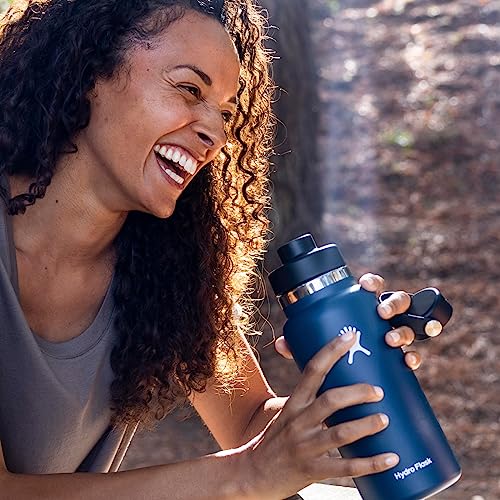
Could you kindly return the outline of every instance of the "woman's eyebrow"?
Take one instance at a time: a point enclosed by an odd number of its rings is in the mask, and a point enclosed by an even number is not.
[[[211,86],[212,84],[212,80],[206,73],[196,66],[194,65],[189,64],[186,64],[182,65],[178,65],[171,69],[178,69],[187,68],[191,70],[196,73],[207,86]]]
[[[173,70],[186,68],[189,69],[198,75],[201,79],[207,86],[211,86],[212,84],[212,80],[205,72],[195,65],[189,64],[184,64],[182,65],[178,65],[172,68]],[[232,96],[229,100],[229,102],[236,104],[237,104],[237,98]]]

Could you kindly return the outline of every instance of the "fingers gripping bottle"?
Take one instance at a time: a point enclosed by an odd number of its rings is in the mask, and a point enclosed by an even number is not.
[[[369,383],[383,388],[386,397],[380,402],[352,406],[335,413],[326,420],[328,427],[380,412],[389,415],[390,423],[383,431],[340,448],[341,455],[346,458],[367,457],[387,452],[396,452],[401,460],[395,467],[383,472],[354,479],[356,486],[365,500],[414,500],[427,498],[455,483],[461,475],[461,469],[433,412],[413,372],[405,364],[403,350],[386,346],[385,335],[392,327],[377,314],[378,301],[375,295],[361,288],[352,276],[337,246],[332,244],[318,248],[311,235],[306,234],[282,246],[278,251],[283,265],[269,274],[270,282],[287,317],[284,335],[299,369],[303,370],[308,361],[326,344],[339,335],[352,331],[356,336],[356,342],[349,352],[330,370],[317,395],[328,389],[358,383]]]

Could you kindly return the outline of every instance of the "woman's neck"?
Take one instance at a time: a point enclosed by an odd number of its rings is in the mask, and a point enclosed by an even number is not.
[[[112,254],[112,243],[126,220],[127,212],[113,211],[99,198],[95,183],[84,170],[69,164],[57,169],[47,190],[45,197],[36,201],[35,205],[27,208],[26,213],[13,217],[14,240],[16,249],[28,257],[42,256],[54,262],[73,266],[93,264]],[[11,197],[26,192],[31,180],[23,177],[11,176],[10,181]]]

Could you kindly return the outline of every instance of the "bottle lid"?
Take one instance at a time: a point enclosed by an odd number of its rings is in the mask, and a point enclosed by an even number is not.
[[[276,295],[280,296],[315,278],[332,270],[345,266],[346,264],[338,248],[335,244],[329,244],[318,248],[311,234],[305,234],[290,241],[278,249],[278,253],[283,265],[271,272],[269,278],[272,287]]]

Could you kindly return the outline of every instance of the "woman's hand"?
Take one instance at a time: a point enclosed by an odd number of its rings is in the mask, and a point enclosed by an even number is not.
[[[354,405],[379,401],[384,398],[382,389],[366,384],[357,384],[328,390],[317,397],[317,393],[330,369],[354,344],[355,335],[338,336],[324,347],[308,362],[295,389],[281,410],[258,436],[242,447],[255,489],[255,498],[264,499],[283,498],[293,494],[311,483],[329,478],[349,476],[354,477],[380,472],[390,468],[398,463],[399,457],[392,452],[365,458],[346,459],[332,456],[329,452],[382,430],[388,425],[388,417],[382,414],[375,414],[327,428],[323,421],[336,411]],[[286,479],[277,481],[277,477]]]
[[[388,298],[378,305],[378,312],[381,317],[386,320],[398,314],[404,313],[410,307],[410,297],[405,291],[399,291],[394,293]],[[402,326],[391,330],[386,334],[385,339],[387,344],[392,347],[401,347],[410,345],[415,340],[415,334],[411,328],[406,326]],[[370,273],[367,273],[361,277],[359,281],[361,286],[368,291],[375,292],[378,297],[382,292],[384,288],[384,280],[381,276]],[[405,354],[405,361],[408,367],[415,371],[420,366],[422,361],[419,353],[415,351],[407,351]],[[284,357],[288,359],[292,359],[292,355],[283,336],[276,338],[275,345],[276,351]]]

